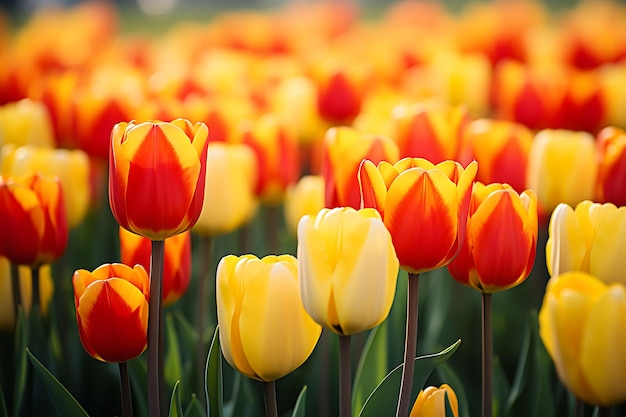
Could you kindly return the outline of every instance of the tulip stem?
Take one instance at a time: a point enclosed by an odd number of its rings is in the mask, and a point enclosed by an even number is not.
[[[584,413],[585,405],[584,401],[583,401],[578,398],[576,398],[575,405],[574,416],[577,417],[584,417]]]
[[[417,343],[418,327],[418,318],[419,274],[413,273],[408,273],[407,317],[406,321],[405,346],[404,358],[399,400],[397,408],[396,417],[404,417],[408,416],[412,386],[415,361],[415,355]]]
[[[340,410],[340,417],[351,417],[352,412],[351,409],[352,400],[351,375],[351,356],[350,347],[351,335],[339,335],[340,361],[340,396],[339,400]]]
[[[482,390],[483,394],[482,403],[482,417],[492,417],[492,386],[493,362],[492,329],[492,308],[491,304],[492,293],[482,293],[482,362],[483,366],[482,373]]]
[[[609,407],[598,407],[598,412],[597,416],[600,417],[610,417],[611,413],[611,408]]]
[[[148,324],[148,352],[147,356],[148,366],[147,372],[148,382],[148,408],[150,417],[160,417],[160,400],[161,387],[163,384],[159,356],[161,325],[160,321],[161,311],[162,276],[164,245],[164,241],[152,241],[152,251],[150,275],[150,299],[149,306],[150,310]]]
[[[265,409],[266,417],[278,417],[275,381],[271,381],[267,382],[263,382],[264,391],[264,395]]]
[[[196,296],[196,329],[197,337],[196,356],[197,364],[196,368],[197,372],[196,379],[198,393],[204,392],[205,366],[204,367],[207,354],[205,350],[204,329],[205,326],[204,321],[207,305],[206,284],[208,280],[213,240],[209,236],[201,240],[202,244],[201,249],[203,259],[200,274],[198,278],[198,286]],[[204,396],[200,395],[201,401],[204,402]]]
[[[127,362],[119,362],[120,384],[121,388],[122,410],[122,417],[132,417],[133,413],[131,391],[130,380],[129,378]]]
[[[20,286],[19,271],[18,265],[11,263],[11,278],[12,286],[13,304],[15,317],[15,321],[17,321],[18,313],[19,308],[22,306],[21,290]]]
[[[40,311],[40,278],[39,280],[40,272],[40,266],[31,266],[32,282],[32,310],[33,314],[39,315]]]

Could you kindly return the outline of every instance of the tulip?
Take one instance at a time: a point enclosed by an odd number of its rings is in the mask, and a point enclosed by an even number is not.
[[[229,364],[247,377],[266,382],[274,381],[292,372],[305,362],[314,349],[321,333],[321,327],[313,321],[304,308],[300,294],[298,267],[296,259],[290,255],[268,256],[260,259],[252,255],[235,256],[229,255],[219,261],[216,274],[216,290],[217,308],[220,342],[223,354]]]
[[[191,276],[191,241],[190,232],[187,231],[166,239],[164,245],[164,254],[162,298],[164,306],[171,305],[180,299],[188,288]],[[151,266],[151,259],[152,249],[150,239],[135,234],[120,227],[119,232],[120,247],[122,263],[132,266],[140,263],[149,273]]]
[[[112,211],[118,223],[126,229],[155,241],[161,240],[189,229],[196,223],[201,211],[204,198],[208,129],[204,122],[193,125],[185,119],[177,119],[171,122],[118,123],[113,129],[111,135],[111,147],[109,157],[109,200]]]
[[[371,161],[367,160],[362,163],[359,170],[359,180],[363,201],[363,206],[376,208],[380,212],[386,226],[389,230],[402,268],[413,274],[418,274],[447,265],[457,254],[464,237],[472,185],[477,171],[477,162],[472,162],[464,169],[458,162],[445,161],[437,165],[421,158],[405,158],[394,164],[384,161],[376,165]]]
[[[526,172],[528,156],[533,138],[532,131],[523,125],[508,121],[487,119],[479,119],[469,123],[466,132],[466,140],[470,156],[476,160],[480,167],[477,173],[476,180],[486,184],[495,183],[506,183],[519,193],[525,190]]]
[[[394,116],[397,122],[395,137],[400,151],[400,158],[410,157],[426,159],[436,164],[446,160],[457,160],[461,150],[461,144],[464,133],[470,120],[469,114],[464,106],[449,107],[445,106],[441,107],[427,106],[421,103],[417,103],[407,108],[401,106],[394,108]]]
[[[601,130],[596,136],[596,140],[598,151],[598,162],[597,201],[603,203],[610,202],[618,206],[626,206],[626,133],[620,128],[610,126]]]
[[[205,236],[214,236],[232,232],[250,221],[256,213],[258,203],[255,193],[257,179],[256,158],[254,153],[249,146],[242,144],[234,144],[211,142],[208,147],[206,167],[204,202],[200,216],[192,231]],[[218,195],[220,200],[215,200]]]
[[[51,119],[48,111],[43,103],[29,99],[23,99],[16,102],[9,103],[0,107],[0,140],[5,143],[10,143],[19,146],[28,144],[46,146],[53,146],[55,143]]]
[[[623,272],[623,249],[626,244],[626,207],[617,207],[611,203],[599,204],[587,200],[578,204],[575,209],[565,204],[559,204],[552,214],[549,224],[549,236],[546,245],[546,259],[549,272],[554,275],[570,271],[581,271],[593,275],[607,284],[618,282],[626,285],[626,277]]]
[[[561,382],[579,399],[593,405],[606,407],[626,401],[626,385],[621,382],[626,371],[626,341],[623,331],[626,325],[626,290],[621,283],[606,284],[593,276],[584,272],[574,271],[552,277],[548,283],[539,314],[539,334],[548,353],[552,359]]]
[[[595,144],[594,137],[590,133],[565,130],[542,130],[536,134],[529,151],[526,182],[526,186],[534,191],[537,195],[540,219],[549,216],[559,203],[575,205],[584,200],[593,198],[595,191],[597,171]]]
[[[438,388],[434,386],[430,386],[420,391],[412,409],[409,417],[446,417],[446,400],[453,413],[454,417],[458,417],[458,400],[456,394],[452,388],[448,384],[443,384]]]
[[[15,322],[15,310],[11,274],[11,266],[10,262],[7,258],[0,256],[0,329],[10,331],[14,330]],[[40,268],[39,277],[39,299],[40,311],[43,316],[47,315],[49,307],[54,291],[54,283],[51,274],[51,269],[50,265],[44,265]],[[30,313],[33,302],[32,291],[32,269],[24,265],[18,266],[19,280],[19,287],[20,301],[26,314]]]
[[[368,159],[375,163],[385,160],[395,162],[398,158],[398,147],[390,137],[371,134],[362,134],[350,127],[329,128],[324,138],[322,168],[322,173],[325,183],[325,206],[329,208],[348,206],[358,210],[361,206],[361,200],[357,175],[359,169],[359,165],[363,159]]]
[[[140,355],[147,348],[147,331],[149,307],[149,276],[140,264],[132,268],[123,264],[103,264],[92,272],[83,269],[75,271],[73,278],[74,297],[79,334],[81,342],[86,352],[95,359],[106,362],[125,362]]]
[[[285,219],[288,229],[294,236],[297,235],[297,226],[300,219],[305,215],[316,215],[324,206],[324,180],[321,176],[313,175],[305,175],[300,179],[296,185],[288,189],[284,207]]]
[[[287,187],[297,182],[300,175],[299,146],[295,134],[289,127],[286,122],[282,121],[278,115],[267,114],[252,122],[245,122],[241,124],[242,142],[250,146],[254,152],[258,162],[256,166],[258,170],[256,192],[260,199],[268,205],[275,206],[282,203]]]
[[[454,279],[481,292],[498,292],[517,286],[527,278],[534,264],[538,231],[537,206],[535,193],[529,190],[519,194],[507,184],[494,183],[487,185],[475,183],[472,192],[464,242],[458,255],[447,267]]]
[[[29,145],[17,147],[13,145],[4,145],[1,150],[0,159],[1,174],[8,176],[16,176],[25,175],[30,172],[37,171],[45,175],[58,177],[62,185],[68,227],[72,228],[78,225],[84,218],[88,209],[91,195],[90,184],[90,162],[87,155],[81,150],[56,149]]]
[[[2,232],[0,239],[0,255],[7,257],[11,262],[35,267],[57,260],[65,250],[68,238],[68,231],[61,183],[58,179],[47,177],[37,174],[32,174],[24,177],[12,177],[4,178],[0,175],[0,228]]]
[[[346,207],[331,209],[322,209],[316,216],[304,215],[298,225],[298,244],[297,251],[302,295],[304,306],[314,320],[326,328],[340,335],[350,335],[370,329],[384,321],[390,310],[394,298],[399,265],[389,234],[377,212],[371,209],[356,210]]]

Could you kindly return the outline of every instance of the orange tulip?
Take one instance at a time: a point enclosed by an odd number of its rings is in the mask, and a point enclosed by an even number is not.
[[[599,164],[598,166],[597,201],[603,203],[610,202],[618,206],[626,206],[626,132],[619,128],[610,126],[601,130],[596,137]]]
[[[4,178],[0,176],[0,235],[0,255],[7,257],[12,263],[37,266],[54,261],[60,257],[66,248],[68,237],[68,230],[62,189],[60,181],[55,178],[45,177],[38,174],[33,174],[23,177],[12,177]]]
[[[74,297],[79,334],[82,345],[88,354],[96,359],[106,362],[124,362],[139,356],[147,348],[147,331],[149,307],[149,277],[142,265],[137,265],[133,268],[123,264],[103,264],[92,272],[83,269],[75,271],[73,278]]]
[[[389,230],[402,268],[411,273],[421,273],[447,265],[457,254],[464,237],[472,185],[475,178],[478,166],[474,160],[465,169],[456,161],[445,161],[437,165],[421,158],[405,158],[394,164],[384,161],[376,166],[372,161],[366,160],[361,164],[358,175],[363,202],[363,207],[374,207],[380,212],[385,224]]]
[[[164,306],[171,305],[182,297],[188,288],[191,276],[191,243],[190,230],[168,238],[164,242],[164,262],[162,276],[163,281],[162,296]],[[119,233],[121,257],[122,263],[131,266],[141,264],[149,273],[151,265],[151,257],[152,251],[151,240],[128,231],[120,227]]]
[[[154,240],[161,240],[189,229],[195,224],[201,212],[204,196],[208,140],[208,127],[203,123],[198,123],[194,126],[186,119],[177,119],[169,123],[157,121],[140,123],[117,123],[111,134],[111,148],[109,159],[109,200],[112,211],[118,223],[127,230]]]
[[[525,188],[527,160],[533,138],[532,132],[525,126],[514,122],[488,119],[478,119],[469,124],[466,131],[466,140],[470,155],[477,161],[480,167],[476,179],[481,182],[487,184],[496,182],[509,184],[516,192],[522,192]]]
[[[465,238],[458,256],[448,265],[448,269],[455,280],[480,291],[490,293],[505,290],[519,285],[527,278],[534,264],[538,231],[537,204],[535,193],[529,189],[519,194],[507,184],[494,183],[487,185],[475,183],[473,187]]]
[[[364,158],[376,163],[384,160],[395,162],[398,158],[398,148],[395,142],[387,136],[368,134],[362,134],[350,127],[337,127],[328,130],[324,139],[322,167],[322,173],[325,183],[325,206],[329,208],[349,206],[358,210],[361,206],[361,200],[357,176],[359,165]]]

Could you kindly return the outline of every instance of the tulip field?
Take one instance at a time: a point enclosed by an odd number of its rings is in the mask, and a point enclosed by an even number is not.
[[[564,7],[530,0],[469,1],[455,7],[432,0],[403,0],[374,6],[356,1],[297,1],[247,8],[197,7],[182,1],[137,2],[140,7],[90,0],[62,7],[0,10],[0,417],[257,417],[626,417],[626,6],[616,1],[586,0]]]

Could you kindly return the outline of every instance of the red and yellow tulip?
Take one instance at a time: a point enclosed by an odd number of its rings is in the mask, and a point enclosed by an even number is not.
[[[349,207],[331,209],[325,208],[315,215],[306,215],[298,222],[298,246],[297,251],[302,297],[306,309],[316,322],[339,335],[350,335],[370,329],[382,323],[388,315],[394,298],[399,265],[392,243],[391,238],[378,213],[372,209],[355,210]]]
[[[73,278],[74,297],[79,334],[82,345],[88,354],[98,360],[108,362],[125,362],[138,356],[147,348],[147,331],[149,308],[149,278],[147,272],[140,264],[132,268],[123,264],[103,264],[92,272],[83,269],[75,271]]]
[[[191,240],[190,231],[186,231],[168,238],[164,242],[164,261],[162,273],[162,297],[164,306],[171,305],[180,299],[188,288],[191,276]],[[122,263],[131,266],[139,264],[150,273],[152,249],[151,240],[120,227],[119,232],[120,250]]]
[[[598,178],[596,195],[597,197],[596,201],[604,203],[609,202],[619,206],[626,206],[626,132],[620,128],[610,126],[601,130],[596,136],[596,140],[598,151]]]
[[[177,119],[171,122],[152,121],[141,123],[117,123],[111,133],[111,147],[109,157],[109,201],[114,217],[121,226],[130,231],[154,240],[161,240],[189,229],[195,224],[201,212],[204,198],[207,150],[208,146],[208,127],[203,123],[194,124],[184,119]]]
[[[411,273],[421,273],[447,265],[456,255],[464,238],[472,186],[478,166],[474,160],[465,169],[457,162],[448,160],[436,165],[426,160],[418,158],[405,158],[394,164],[384,161],[376,165],[372,161],[366,160],[360,165],[359,180],[364,207],[375,207],[381,214],[385,225],[390,231],[401,268]]]
[[[37,266],[55,261],[62,255],[65,250],[68,239],[68,231],[62,186],[58,179],[35,174],[31,174],[23,177],[0,177],[0,231],[0,255],[7,257],[13,263],[26,265]]]
[[[479,291],[491,293],[505,290],[521,284],[528,276],[534,264],[538,232],[537,205],[535,193],[529,190],[519,194],[507,184],[494,183],[487,185],[476,182],[473,187],[465,238],[458,256],[448,265],[448,269],[454,279]]]
[[[297,260],[291,255],[269,256],[260,259],[252,255],[235,256],[229,255],[219,261],[216,274],[216,295],[220,342],[223,354],[228,363],[247,377],[266,382],[273,381],[290,373],[303,364],[312,352],[321,334],[321,328],[307,313],[303,305],[300,290]]]

